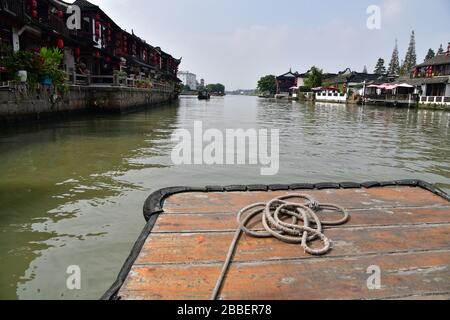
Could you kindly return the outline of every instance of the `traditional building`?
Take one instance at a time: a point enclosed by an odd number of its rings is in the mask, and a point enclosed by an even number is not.
[[[23,50],[37,50],[44,46],[59,47],[64,53],[64,68],[69,73],[93,76],[94,81],[104,82],[112,76],[115,71],[125,71],[130,75],[136,78],[143,77],[164,81],[178,81],[177,74],[181,59],[176,59],[159,48],[151,45],[137,36],[122,29],[99,7],[85,0],[76,0],[73,5],[81,9],[80,28],[68,28],[67,21],[71,16],[69,8],[72,4],[56,0],[0,0],[0,42],[10,46],[14,51]]]
[[[290,68],[289,72],[288,72],[277,77],[276,76],[277,91],[277,95],[280,96],[292,96],[293,90],[293,88],[297,86],[298,79],[300,75],[299,74],[298,72],[293,72]]]
[[[449,50],[446,54],[438,55],[431,59],[417,66],[414,70],[411,79],[409,80],[412,84],[421,86],[421,90],[424,96],[436,96],[441,97],[443,96],[450,97],[450,54],[448,53],[450,50],[450,44],[449,46]]]
[[[343,71],[338,73],[335,77],[331,77],[325,80],[327,86],[334,86],[339,91],[345,94],[347,94],[349,90],[357,90],[363,88],[365,82],[370,83],[374,81],[387,81],[386,76],[376,74],[360,73],[352,71],[349,67]]]

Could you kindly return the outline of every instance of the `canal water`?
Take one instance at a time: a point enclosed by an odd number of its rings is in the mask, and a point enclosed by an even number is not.
[[[450,193],[450,112],[398,109],[382,107],[365,107],[334,104],[303,104],[295,102],[278,102],[251,97],[229,96],[205,101],[185,97],[175,104],[153,107],[145,111],[123,115],[84,116],[69,120],[0,130],[0,299],[98,299],[112,283],[143,226],[142,206],[148,194],[162,187],[181,185],[197,186],[234,184],[361,181],[415,178],[430,181]],[[260,176],[260,166],[173,166],[170,159],[172,149],[171,134],[178,128],[193,128],[195,120],[202,120],[205,128],[229,129],[268,128],[280,129],[280,170],[278,175],[271,177]],[[81,290],[68,290],[66,284],[68,266],[80,266],[81,274]]]

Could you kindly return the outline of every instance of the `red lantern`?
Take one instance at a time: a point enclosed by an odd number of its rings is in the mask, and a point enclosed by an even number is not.
[[[37,0],[32,0],[31,3],[31,7],[32,9],[36,9],[38,5]]]
[[[79,57],[81,52],[80,53],[80,48],[75,48],[74,51],[76,57]]]
[[[100,15],[98,14],[97,13],[95,19],[98,20],[100,20]]]
[[[59,39],[58,40],[58,47],[61,51],[64,47],[64,42],[62,38],[61,38]]]
[[[99,51],[95,51],[94,56],[97,60],[98,59],[100,58],[100,52]]]
[[[62,10],[59,10],[57,13],[57,14],[59,18],[63,18],[64,16],[64,14]]]
[[[33,18],[37,18],[38,17],[38,13],[37,10],[33,10],[31,14]]]

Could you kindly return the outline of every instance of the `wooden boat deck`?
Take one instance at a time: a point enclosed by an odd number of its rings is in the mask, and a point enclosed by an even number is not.
[[[122,277],[109,293],[120,299],[169,299],[174,300],[209,299],[218,277],[237,227],[236,213],[245,206],[258,202],[266,202],[275,197],[299,192],[310,194],[321,202],[332,203],[342,206],[350,211],[351,219],[346,225],[326,229],[325,233],[333,242],[333,249],[328,255],[318,257],[305,254],[301,246],[283,243],[273,238],[263,239],[242,236],[219,298],[229,300],[325,299],[450,299],[450,204],[448,196],[436,189],[413,186],[396,185],[361,187],[312,189],[303,190],[207,192],[187,191],[177,194],[160,192],[161,208],[153,201],[147,209],[154,213],[148,215],[149,221],[128,262],[122,271]],[[367,286],[368,268],[373,265],[381,267],[381,289],[369,290]]]

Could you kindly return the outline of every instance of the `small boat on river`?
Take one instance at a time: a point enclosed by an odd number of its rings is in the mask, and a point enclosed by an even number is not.
[[[198,99],[201,100],[209,100],[211,96],[209,92],[205,90],[201,91],[199,91],[198,95]]]
[[[450,196],[429,183],[417,180],[400,180],[387,182],[298,184],[282,185],[241,185],[224,187],[214,186],[199,188],[179,187],[163,189],[155,192],[147,200],[144,207],[144,215],[147,222],[117,280],[102,299],[143,300],[203,300],[207,299],[242,300],[266,300],[289,299],[297,300],[352,299],[450,299],[449,267],[450,263]],[[267,227],[255,214],[243,224],[252,229],[241,235],[234,247],[232,258],[224,268],[233,239],[240,227],[236,220],[236,212],[253,211],[265,215],[267,211],[251,209],[266,203],[269,208],[294,196],[307,196],[315,201],[296,205],[298,200],[290,200],[284,211],[294,206],[317,212],[316,223],[309,224],[322,230],[310,239],[320,237],[331,244],[322,258],[310,252],[323,245],[317,239],[304,246],[298,242],[284,242],[272,237],[251,236]],[[381,285],[376,291],[370,286],[378,283],[367,280],[376,276],[377,270],[382,272]],[[317,219],[322,220],[323,228],[317,227]],[[275,233],[280,237],[289,235],[285,233]],[[224,277],[220,278],[221,270],[225,270]],[[347,213],[343,220],[342,213]]]

